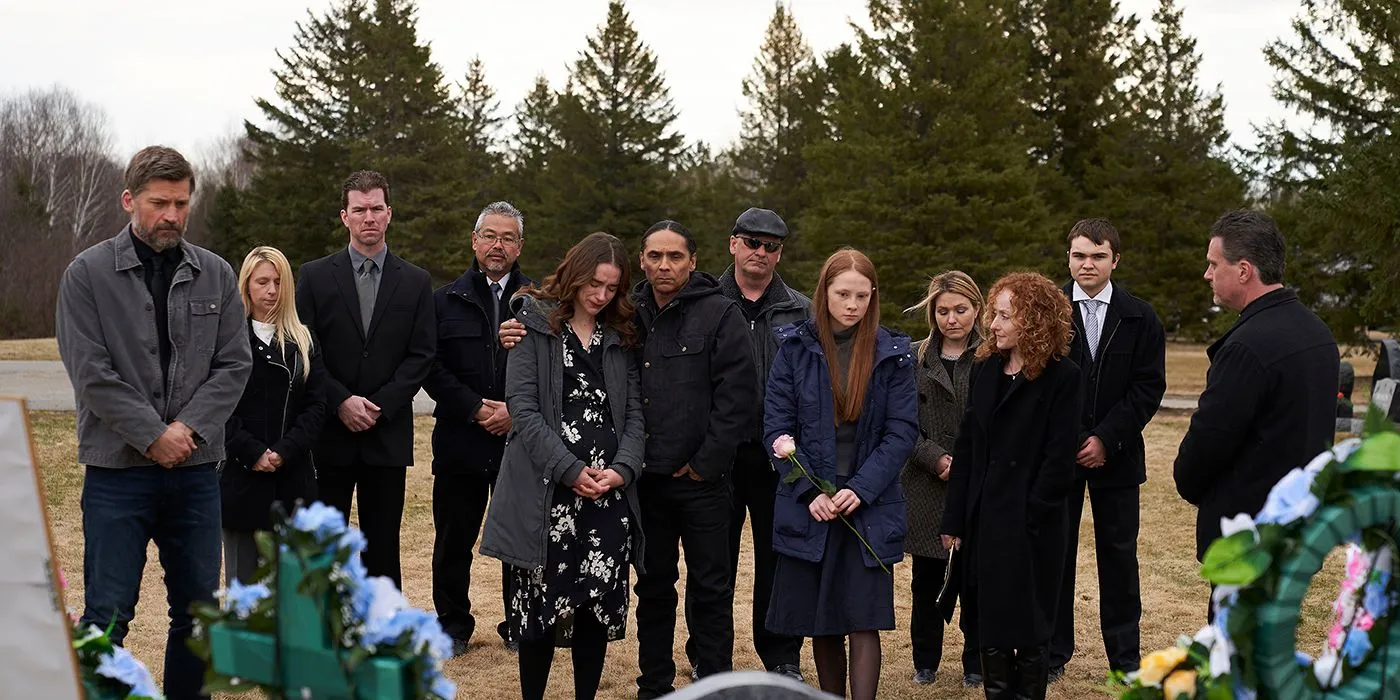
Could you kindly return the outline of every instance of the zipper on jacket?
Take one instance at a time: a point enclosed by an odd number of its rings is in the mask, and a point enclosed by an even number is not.
[[[294,382],[292,370],[287,367],[283,364],[269,359],[269,364],[282,368],[287,374],[288,378],[287,387],[287,391],[284,397],[284,403],[280,420],[279,421],[279,439],[285,436],[287,428],[287,412]],[[283,342],[281,352],[285,354],[286,348],[286,344]],[[267,345],[268,349],[272,351],[272,345]],[[292,364],[296,365],[296,359]]]
[[[484,331],[489,335],[491,350],[488,354],[491,388],[495,390],[496,372],[496,355],[500,348],[499,337],[499,327]],[[463,292],[457,291],[453,293],[469,305],[477,308],[484,316],[484,327],[490,320],[490,315],[481,305],[478,300],[473,299]]]

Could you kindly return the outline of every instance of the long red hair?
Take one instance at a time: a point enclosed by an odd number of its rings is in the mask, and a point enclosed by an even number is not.
[[[880,308],[876,270],[870,259],[860,251],[846,247],[832,254],[823,264],[813,296],[813,315],[820,343],[827,360],[834,401],[836,423],[855,421],[861,413],[873,367],[877,332],[880,324]],[[871,281],[872,289],[867,312],[857,325],[851,341],[852,352],[844,386],[841,385],[834,334],[828,300],[828,289],[835,278],[846,271],[854,271]]]

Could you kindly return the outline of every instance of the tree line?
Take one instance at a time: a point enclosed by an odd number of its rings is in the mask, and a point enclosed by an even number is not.
[[[868,0],[868,16],[851,41],[817,56],[788,8],[778,2],[746,79],[738,140],[717,147],[682,135],[663,69],[620,2],[613,2],[559,86],[540,77],[518,105],[501,106],[478,59],[455,78],[437,64],[419,37],[413,0],[341,0],[298,24],[293,45],[278,51],[275,94],[254,100],[258,116],[203,169],[191,236],[236,263],[255,244],[276,245],[299,263],[345,245],[338,217],[340,181],[353,169],[377,169],[390,177],[394,251],[447,282],[471,263],[467,237],[483,204],[505,198],[526,212],[525,272],[539,279],[587,232],[605,230],[636,246],[646,226],[664,217],[682,221],[701,238],[701,268],[718,273],[728,261],[724,241],[738,212],[755,204],[779,211],[792,227],[781,272],[796,288],[811,289],[819,261],[840,245],[854,245],[873,257],[881,276],[882,318],[916,332],[920,323],[898,312],[920,297],[930,274],[959,267],[985,285],[1009,269],[1033,269],[1064,278],[1064,234],[1078,218],[1105,215],[1124,233],[1125,258],[1114,278],[1153,303],[1171,334],[1210,338],[1234,319],[1214,309],[1201,276],[1207,231],[1217,215],[1237,206],[1263,206],[1278,216],[1290,243],[1288,279],[1344,340],[1394,324],[1400,305],[1400,267],[1384,261],[1400,244],[1400,193],[1388,186],[1400,166],[1400,135],[1395,134],[1400,68],[1381,57],[1394,55],[1400,22],[1383,0],[1308,0],[1288,36],[1268,45],[1278,99],[1310,120],[1307,132],[1277,121],[1258,126],[1259,148],[1246,152],[1230,148],[1220,91],[1200,84],[1197,43],[1182,30],[1178,0],[1162,0],[1149,19],[1122,14],[1113,0],[986,0]],[[73,253],[121,226],[119,170],[98,114],[58,88],[10,98],[0,106],[0,211],[9,245],[1,246],[0,337],[51,333],[57,273]],[[56,143],[30,109],[56,100],[71,105],[43,107],[89,136]],[[53,246],[40,267],[29,257],[39,239]]]

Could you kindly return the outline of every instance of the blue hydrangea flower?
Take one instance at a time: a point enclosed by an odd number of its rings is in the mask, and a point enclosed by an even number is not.
[[[1298,665],[1302,667],[1310,666],[1314,661],[1311,656],[1303,652],[1295,650],[1295,659]]]
[[[1263,508],[1255,518],[1256,523],[1286,525],[1298,519],[1310,516],[1316,509],[1320,502],[1318,498],[1312,491],[1315,474],[1302,468],[1294,468],[1273,487]]]
[[[1235,700],[1257,700],[1257,690],[1244,685],[1239,677],[1236,676],[1234,686],[1234,696]]]
[[[451,700],[456,697],[456,685],[438,670],[435,667],[430,675],[431,679],[429,684],[430,692],[445,700]]]
[[[1349,664],[1354,667],[1359,666],[1364,658],[1372,649],[1372,645],[1367,633],[1353,627],[1348,633],[1341,651],[1346,657]]]
[[[1389,571],[1380,571],[1373,574],[1371,580],[1364,587],[1364,594],[1363,605],[1373,618],[1379,618],[1386,615],[1391,605],[1391,597],[1388,590]]]
[[[364,638],[366,644],[377,646],[382,645],[394,645],[406,633],[411,633],[415,650],[419,648],[421,643],[419,628],[429,620],[436,623],[436,619],[423,610],[410,608],[397,611],[388,619],[371,620],[367,626]]]
[[[149,698],[162,698],[161,693],[149,671],[123,647],[114,647],[112,651],[101,656],[95,672],[99,675],[118,681],[130,687],[130,695]]]
[[[337,545],[338,549],[349,549],[352,555],[357,555],[363,552],[368,541],[359,529],[351,527],[345,533],[341,535]]]
[[[270,597],[271,593],[268,587],[262,583],[246,586],[235,579],[230,583],[225,592],[222,609],[234,611],[235,615],[240,618],[247,618],[260,601]]]
[[[346,522],[344,516],[336,508],[317,502],[299,509],[293,516],[291,525],[294,529],[314,534],[319,542],[326,542],[346,531]]]

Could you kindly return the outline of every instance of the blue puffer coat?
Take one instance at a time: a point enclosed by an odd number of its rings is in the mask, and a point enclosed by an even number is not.
[[[857,494],[862,502],[849,519],[880,557],[877,563],[868,550],[863,552],[867,567],[901,561],[906,530],[906,503],[898,475],[914,447],[919,428],[914,363],[909,337],[882,327],[878,330],[874,368],[857,429],[856,466],[845,486]],[[780,347],[769,374],[764,406],[765,445],[768,450],[779,435],[789,434],[797,441],[797,457],[811,473],[834,483],[836,479],[836,441],[833,397],[827,363],[812,320],[775,330]],[[773,544],[775,552],[814,563],[823,557],[829,527],[846,527],[838,520],[817,522],[807,508],[815,488],[804,479],[791,484],[780,484],[776,495]],[[773,458],[774,467],[784,476],[793,468],[790,462]]]

